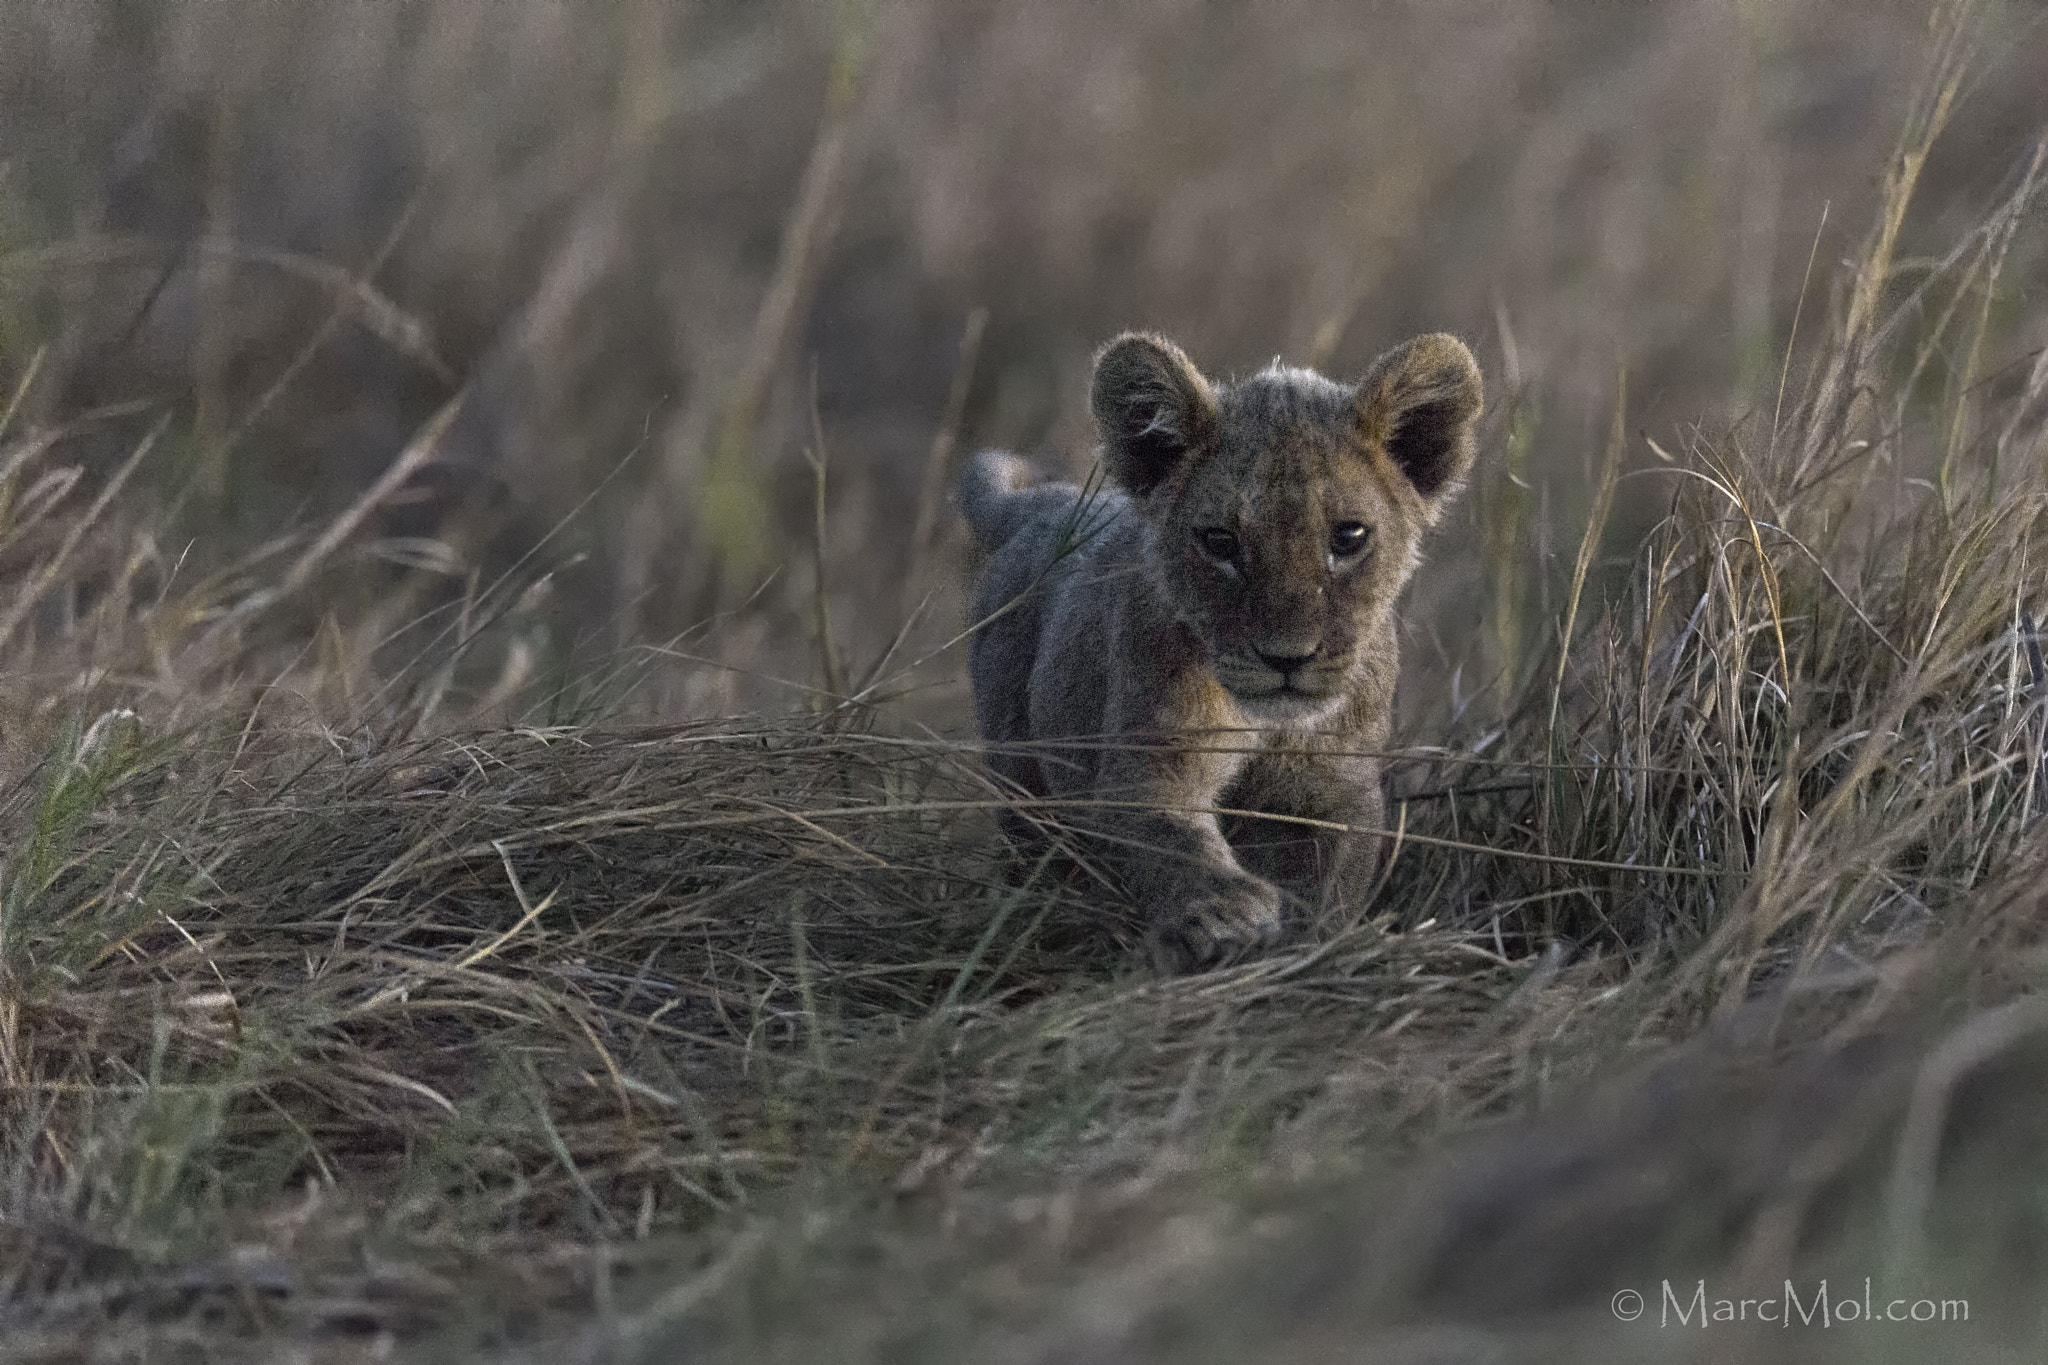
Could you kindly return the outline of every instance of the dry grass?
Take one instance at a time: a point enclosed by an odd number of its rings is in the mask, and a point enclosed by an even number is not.
[[[341,128],[251,129],[302,60],[264,24],[239,37],[240,86],[195,37],[243,12],[223,3],[126,30],[31,6],[0,20],[0,63],[30,131],[67,107],[22,54],[144,71],[156,146],[183,126],[201,150],[109,187],[75,233],[33,223],[76,195],[30,147],[0,180],[0,376],[0,1356],[29,1360],[481,1358],[999,1360],[2038,1359],[2048,1224],[2041,987],[2048,694],[2040,633],[2048,464],[2043,131],[1984,119],[2024,61],[1991,51],[2036,18],[1961,4],[1939,8],[1860,245],[1776,249],[1800,168],[1883,131],[1767,134],[1750,124],[1765,74],[1841,75],[1799,46],[1828,31],[1881,67],[1896,20],[1818,4],[1734,15],[1758,57],[1721,92],[1742,251],[1695,221],[1666,223],[1655,152],[1682,127],[1623,119],[1730,49],[1704,8],[1635,21],[1395,13],[1385,55],[1309,3],[1285,40],[1134,1],[1114,33],[913,5],[745,15],[640,4],[573,38],[546,5],[520,5],[502,43],[551,94],[478,122],[454,77],[484,62],[458,6],[363,12],[307,98],[335,118],[383,90],[400,138],[454,137],[436,194],[474,185],[472,220],[356,194]],[[1200,978],[1150,976],[1115,897],[1007,859],[989,814],[1003,799],[959,735],[932,489],[967,440],[1059,430],[1047,374],[1135,310],[1230,351],[1275,340],[1335,364],[1372,345],[1356,315],[1403,316],[1399,270],[1362,267],[1346,231],[1471,233],[1504,157],[1526,241],[1491,299],[1445,281],[1444,308],[1477,304],[1501,351],[1489,471],[1470,503],[1468,577],[1418,602],[1408,731],[1431,742],[1394,755],[1394,854],[1370,920]],[[1655,1327],[1661,1281],[1749,1298],[1820,1281],[1972,1306],[1969,1322],[1801,1330]],[[362,252],[231,241],[251,203],[297,212],[305,182],[283,171],[268,200],[236,179],[248,139],[329,151]],[[1421,112],[1351,164],[1288,113],[1311,39],[1384,80],[1348,116],[1435,81]],[[1521,94],[1568,113],[1509,158],[1470,103],[1518,46],[1573,56],[1610,81]],[[659,152],[734,195],[679,215],[701,246],[635,281]],[[692,316],[689,397],[650,421],[655,374],[615,361],[668,320],[622,302],[646,284]],[[949,300],[933,326],[877,322],[793,378],[798,333],[857,320],[861,261],[888,285]],[[1156,72],[1213,72],[1245,53],[1238,127],[1147,82]],[[701,124],[777,147],[779,201],[703,151]],[[1048,69],[1093,92],[1031,129],[999,120]],[[677,720],[781,676],[803,701],[765,717]],[[167,256],[147,220],[182,186],[205,229]],[[1713,359],[1685,316],[1707,298],[1752,333]],[[1539,254],[1602,230],[1597,289]],[[1590,225],[1530,214],[1585,182],[1605,205]],[[1623,339],[1629,401],[1586,339],[1596,323]],[[1276,213],[1287,195],[1363,195],[1346,214]],[[1158,141],[1076,142],[1093,120],[1135,120]],[[448,342],[468,310],[514,319],[496,339]],[[548,123],[589,84],[611,90],[603,117]],[[531,297],[465,297],[483,262]],[[801,118],[770,116],[774,91],[827,91]],[[925,195],[919,231],[886,226],[907,185]],[[1644,1322],[1617,1323],[1609,1298],[1631,1287],[1651,1300]],[[1643,416],[1680,401],[1720,414],[1682,428]],[[656,57],[708,44],[680,84]],[[252,261],[311,293],[251,285]]]

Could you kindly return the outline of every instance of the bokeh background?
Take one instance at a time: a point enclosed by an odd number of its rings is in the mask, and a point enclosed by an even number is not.
[[[403,653],[405,622],[469,607],[497,633],[469,651],[463,695],[514,712],[542,679],[634,654],[633,705],[661,715],[780,708],[882,676],[913,718],[957,733],[968,716],[957,647],[966,559],[943,492],[963,451],[1002,444],[1078,473],[1091,459],[1085,393],[1091,350],[1122,327],[1162,329],[1223,375],[1283,357],[1348,376],[1413,331],[1455,330],[1481,354],[1491,396],[1483,469],[1416,592],[1408,663],[1476,695],[1521,665],[1576,538],[1623,375],[1627,426],[1675,448],[1690,425],[1765,437],[1797,311],[1820,319],[1877,203],[1880,175],[1928,54],[1929,8],[1916,0],[1048,0],[1024,6],[973,1],[368,0],[340,5],[266,0],[15,0],[0,14],[0,376],[12,386],[40,356],[25,418],[49,426],[125,403],[82,436],[87,461],[111,469],[156,412],[175,415],[129,490],[184,581],[351,507],[458,392],[454,423],[323,569],[312,603],[353,657]],[[2048,91],[2048,8],[2015,0],[1974,17],[1975,72],[1923,182],[1903,253],[1956,239],[2014,179]],[[1628,545],[1669,493],[1629,483],[1609,535]],[[2042,346],[2042,310],[2011,307],[2000,355]],[[66,603],[42,604],[36,625],[61,637]],[[2011,261],[2007,279],[2039,283],[2039,262]]]

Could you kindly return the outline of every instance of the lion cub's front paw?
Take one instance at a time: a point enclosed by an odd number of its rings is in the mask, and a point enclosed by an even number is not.
[[[1277,887],[1262,880],[1249,876],[1198,895],[1182,906],[1164,910],[1147,939],[1155,965],[1168,974],[1183,974],[1227,963],[1274,943],[1282,932],[1281,895]]]

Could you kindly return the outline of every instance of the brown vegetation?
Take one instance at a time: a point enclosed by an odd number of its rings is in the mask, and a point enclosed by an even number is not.
[[[2042,958],[2048,372],[2039,8],[1983,5],[1438,5],[1095,3],[766,5],[277,5],[209,0],[175,7],[15,4],[0,18],[0,935],[0,1356],[30,1360],[459,1357],[967,1360],[2039,1358],[2043,1255]],[[954,542],[931,500],[960,448],[992,443],[1083,457],[1089,347],[1125,324],[1159,326],[1248,371],[1275,353],[1352,374],[1388,339],[1444,325],[1473,340],[1498,402],[1471,496],[1440,534],[1481,551],[1410,598],[1406,739],[1390,758],[1392,853],[1371,921],[1210,975],[1165,981],[1141,969],[1126,911],[1004,864],[993,788],[965,731]],[[1818,1281],[1970,1307],[1969,1321],[1821,1328],[1657,1327],[1660,1283],[1756,1300]]]

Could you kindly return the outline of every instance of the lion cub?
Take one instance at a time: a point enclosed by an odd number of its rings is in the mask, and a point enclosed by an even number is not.
[[[1278,365],[1236,384],[1212,383],[1168,340],[1125,333],[1097,356],[1091,393],[1111,487],[1090,496],[1071,482],[1040,482],[1029,464],[1001,451],[977,454],[959,482],[958,504],[988,559],[975,599],[971,670],[978,717],[995,772],[1029,796],[1077,801],[1058,815],[1085,837],[1082,856],[1111,874],[1143,911],[1156,961],[1175,971],[1220,962],[1273,940],[1281,930],[1283,891],[1310,911],[1363,897],[1380,855],[1378,838],[1325,826],[1377,829],[1384,818],[1378,753],[1387,744],[1397,663],[1395,600],[1418,563],[1419,542],[1471,464],[1483,385],[1469,349],[1448,334],[1420,335],[1381,356],[1354,387]],[[1005,827],[1026,848],[1036,842],[1030,822],[1012,813]],[[1323,825],[1291,824],[1217,810],[1305,817]]]

